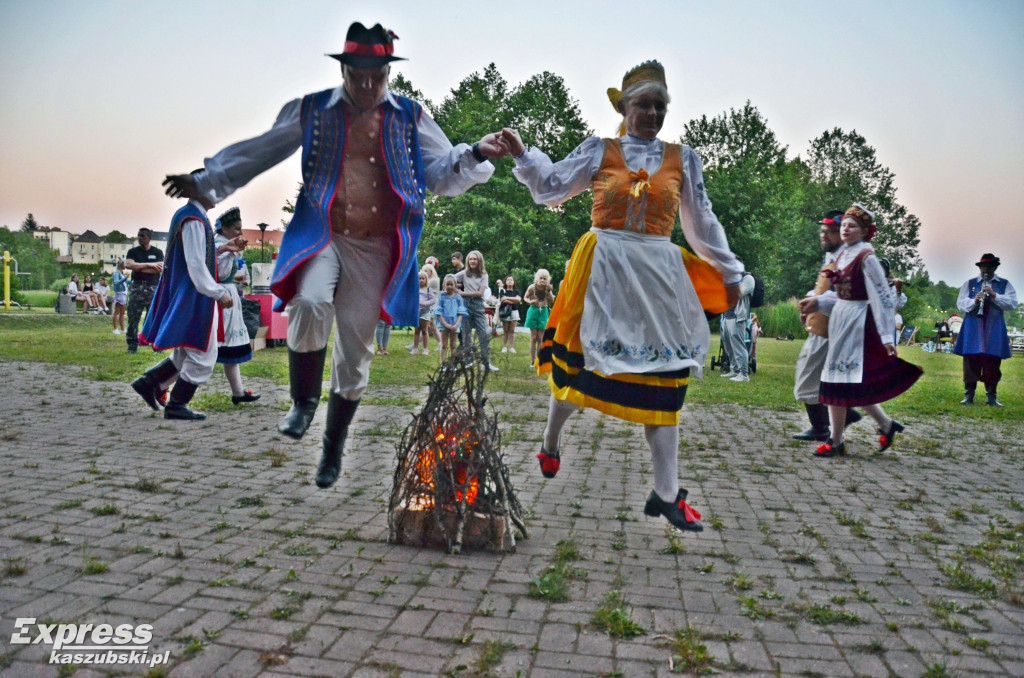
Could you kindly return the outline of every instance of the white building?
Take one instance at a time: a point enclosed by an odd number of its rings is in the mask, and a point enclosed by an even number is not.
[[[67,256],[71,255],[71,249],[74,235],[58,228],[41,227],[33,232],[33,237],[47,241],[51,250],[57,251],[58,256]]]

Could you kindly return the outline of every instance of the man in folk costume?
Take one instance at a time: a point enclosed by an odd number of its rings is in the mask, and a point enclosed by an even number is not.
[[[326,427],[316,485],[329,488],[338,478],[347,431],[368,381],[377,318],[408,327],[418,323],[418,270],[416,251],[422,228],[425,191],[452,197],[488,180],[494,169],[486,157],[498,158],[505,153],[493,134],[472,145],[453,145],[420,104],[387,91],[396,35],[378,24],[369,29],[357,22],[349,27],[343,52],[329,55],[341,62],[343,85],[286,103],[268,133],[231,145],[205,161],[205,171],[193,180],[186,175],[167,176],[168,195],[203,195],[220,200],[302,148],[302,186],[293,217],[283,239],[271,283],[276,309],[287,308],[291,409],[277,427],[282,434],[301,439],[312,422],[320,397],[327,342],[333,318],[337,325]]]
[[[795,373],[794,396],[797,401],[804,403],[811,427],[792,437],[798,440],[825,442],[830,436],[829,414],[827,406],[819,402],[820,380],[828,350],[828,320],[837,299],[826,271],[834,271],[836,258],[842,245],[840,237],[840,225],[843,215],[843,210],[831,210],[820,222],[820,243],[825,252],[823,264],[814,287],[799,304],[801,318],[808,335],[799,355]],[[848,408],[846,426],[860,420],[862,416],[855,408]]]
[[[158,351],[172,349],[172,355],[148,370],[130,384],[155,412],[159,410],[158,398],[171,382],[175,382],[163,413],[166,419],[201,420],[206,416],[187,407],[198,387],[210,378],[216,363],[218,352],[219,308],[232,307],[232,296],[217,282],[215,237],[206,212],[214,205],[208,198],[193,199],[176,211],[172,219],[162,275],[142,329],[142,336]],[[240,251],[244,245],[235,240],[225,245],[225,251]]]
[[[997,397],[997,387],[1002,375],[1000,370],[1001,360],[1010,358],[1012,354],[1003,312],[1014,310],[1018,304],[1015,290],[1009,281],[996,275],[995,271],[1001,260],[993,254],[987,252],[976,264],[980,270],[980,275],[964,283],[960,289],[956,306],[965,316],[953,350],[955,354],[963,356],[963,378],[965,390],[964,399],[959,403],[965,405],[973,404],[977,384],[980,380],[986,387],[986,405],[1002,407]]]

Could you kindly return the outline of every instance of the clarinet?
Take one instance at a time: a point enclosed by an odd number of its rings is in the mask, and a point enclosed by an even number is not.
[[[985,308],[985,303],[988,299],[988,295],[984,294],[978,306],[977,316],[981,318],[984,314]],[[984,287],[992,278],[987,274],[983,274],[982,277],[983,282],[982,285],[982,290]]]

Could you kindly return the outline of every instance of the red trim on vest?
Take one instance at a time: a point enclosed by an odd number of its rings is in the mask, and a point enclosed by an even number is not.
[[[346,41],[344,49],[344,54],[353,54],[363,56],[389,56],[393,54],[394,49],[393,44],[364,44],[351,41]]]

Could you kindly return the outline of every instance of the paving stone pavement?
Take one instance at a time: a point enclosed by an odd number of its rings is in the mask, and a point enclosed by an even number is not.
[[[371,386],[357,415],[340,482],[325,492],[312,483],[324,412],[301,443],[284,440],[274,432],[287,398],[286,388],[256,381],[265,396],[255,405],[211,413],[206,423],[168,422],[150,412],[127,385],[89,380],[74,367],[0,362],[0,653],[0,677],[70,675],[49,663],[50,645],[11,643],[15,618],[36,618],[37,623],[150,624],[150,655],[170,652],[167,668],[79,665],[74,675],[218,676],[661,676],[696,673],[698,645],[706,646],[705,665],[726,676],[1024,676],[1024,608],[1021,604],[1024,534],[1022,425],[1009,424],[966,433],[954,422],[911,418],[893,453],[873,453],[874,434],[867,422],[854,426],[848,458],[822,461],[787,436],[802,427],[801,414],[689,403],[683,413],[680,474],[707,529],[700,535],[676,533],[641,513],[652,479],[642,428],[589,412],[572,416],[563,440],[563,468],[555,480],[542,480],[534,460],[547,408],[543,397],[493,393],[490,400],[501,413],[503,446],[531,533],[513,554],[459,554],[387,544],[386,506],[398,440],[424,390]],[[581,559],[569,562],[568,602],[530,598],[530,583],[570,555],[574,544]],[[645,632],[633,638],[612,638],[592,618],[614,591],[621,592],[621,611]],[[200,394],[227,390],[219,372]],[[688,643],[677,634],[695,628]]]

